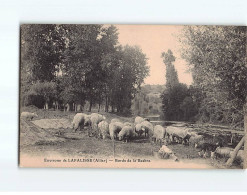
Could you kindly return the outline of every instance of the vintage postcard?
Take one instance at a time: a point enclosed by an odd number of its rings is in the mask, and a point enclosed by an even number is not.
[[[102,25],[94,24],[90,25],[76,24],[22,24],[20,30],[19,131],[19,167],[70,167],[93,168],[179,168],[202,169],[241,169],[246,168],[245,132],[247,131],[247,87],[246,42],[247,28],[243,26],[199,26],[147,25]]]

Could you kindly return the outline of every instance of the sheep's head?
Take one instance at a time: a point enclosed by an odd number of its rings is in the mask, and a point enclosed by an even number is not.
[[[124,138],[123,137],[122,135],[119,135],[118,138],[120,141]]]
[[[91,122],[89,117],[87,117],[89,116],[85,117],[84,125],[87,126],[91,125]]]

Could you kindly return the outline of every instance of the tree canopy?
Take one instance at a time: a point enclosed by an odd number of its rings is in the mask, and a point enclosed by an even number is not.
[[[180,38],[183,46],[183,58],[187,61],[188,65],[192,72],[194,82],[194,86],[201,90],[203,97],[200,106],[201,114],[208,115],[208,120],[214,119],[215,117],[223,122],[236,123],[243,120],[243,106],[246,102],[247,90],[247,78],[246,55],[246,27],[238,26],[185,26],[183,33],[183,37]]]
[[[21,102],[27,105],[30,98],[26,98],[29,94],[43,96],[44,101],[54,101],[61,102],[61,105],[70,104],[68,105],[77,104],[84,105],[86,101],[90,102],[90,111],[93,104],[99,104],[99,106],[104,103],[106,112],[111,105],[113,111],[124,112],[129,112],[131,105],[131,101],[140,86],[149,72],[149,68],[147,65],[147,58],[140,48],[136,47],[120,45],[118,41],[118,31],[116,27],[112,25],[30,25],[21,25],[21,99],[26,99]],[[46,94],[40,92],[47,86],[53,86],[55,90],[52,97],[47,98]],[[31,93],[34,87],[41,93]]]

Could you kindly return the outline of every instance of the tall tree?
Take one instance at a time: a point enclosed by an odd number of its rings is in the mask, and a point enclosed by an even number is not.
[[[184,35],[181,42],[184,44],[184,51],[183,56],[191,67],[196,86],[197,84],[207,96],[211,95],[215,103],[219,104],[220,102],[229,111],[239,113],[241,121],[244,121],[245,130],[247,130],[247,115],[245,106],[247,103],[247,78],[246,55],[246,27],[236,26],[187,26],[184,30]],[[238,151],[244,143],[244,136],[241,141],[226,164],[231,165]],[[218,91],[218,94],[213,92]],[[232,120],[232,123],[237,122]]]
[[[175,58],[176,59],[173,54],[171,50],[170,49],[166,52],[163,52],[161,56],[163,59],[163,61],[166,67],[166,88],[168,89],[173,87],[179,83],[178,78],[177,71],[175,69],[173,62],[175,62]]]
[[[240,120],[243,120],[243,106],[246,100],[247,90],[247,69],[245,65],[246,63],[246,27],[220,26],[187,26],[184,30],[184,36],[182,40],[184,47],[183,57],[188,63],[192,71],[194,82],[195,85],[199,87],[206,96],[205,98],[210,98],[216,105],[217,103],[219,109],[221,108],[222,113],[237,113],[241,116]],[[240,121],[230,121],[235,123]]]

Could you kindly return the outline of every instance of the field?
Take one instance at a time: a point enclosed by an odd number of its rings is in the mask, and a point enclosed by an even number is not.
[[[22,108],[21,111],[37,112],[39,118],[36,118],[32,121],[20,120],[20,139],[19,146],[21,159],[27,157],[35,161],[35,159],[54,159],[54,157],[69,158],[81,158],[88,159],[92,158],[105,159],[138,159],[142,161],[150,160],[162,164],[163,167],[182,168],[184,167],[189,168],[224,168],[224,161],[220,160],[212,160],[209,158],[204,159],[198,156],[198,151],[196,148],[189,146],[185,146],[181,144],[172,144],[168,146],[176,155],[180,162],[171,162],[170,160],[158,159],[155,155],[158,151],[160,147],[157,143],[152,143],[143,137],[130,141],[132,142],[127,143],[120,141],[113,142],[111,139],[102,140],[95,137],[89,137],[86,128],[84,131],[74,132],[71,126],[71,122],[76,112],[68,112],[36,109],[35,107],[29,107],[27,108]],[[124,117],[111,113],[103,113],[106,117],[108,122],[113,118],[118,118],[124,122],[133,122],[135,117]],[[232,168],[239,168],[238,165]],[[148,166],[146,163],[143,168]]]

